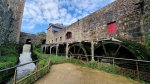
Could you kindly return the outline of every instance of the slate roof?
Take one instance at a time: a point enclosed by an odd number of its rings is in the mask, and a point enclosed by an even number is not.
[[[61,29],[67,27],[62,24],[56,23],[57,24],[50,23],[50,26],[54,26]],[[49,29],[49,28],[48,27],[48,29]]]

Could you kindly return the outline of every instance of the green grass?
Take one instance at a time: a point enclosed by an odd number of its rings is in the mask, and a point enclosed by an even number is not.
[[[13,43],[6,43],[8,44],[4,44],[0,46],[0,53],[1,51],[0,58],[0,70],[3,69],[15,66],[17,64],[19,55],[20,54],[21,46],[17,44]],[[14,69],[10,69],[12,70],[8,70],[6,71],[0,72],[0,81],[1,81],[10,77],[14,74]]]
[[[45,59],[49,57],[49,56],[50,55],[41,53],[41,50],[40,45],[33,45],[33,52],[31,53],[35,54],[35,57],[36,55],[38,59]]]
[[[15,64],[16,66],[17,60],[18,59],[16,55],[10,55],[8,56],[1,56],[0,59],[0,69],[2,69],[14,66]]]
[[[68,59],[65,57],[60,56],[50,55],[50,57],[52,64],[59,64],[66,63],[70,63],[82,66],[87,67],[89,67],[95,69],[102,70],[109,73],[113,73],[116,74],[117,73],[116,69],[118,69],[118,66],[114,66],[111,64],[105,63],[101,63],[96,61],[92,61],[86,62],[81,60],[75,59]]]
[[[45,54],[41,53],[40,46],[38,46],[34,45],[33,48],[33,53],[36,54],[36,55],[38,59],[42,59],[44,60],[40,60],[38,63],[38,67],[41,66],[39,67],[44,67],[44,65],[47,65],[49,58],[51,61],[52,66],[54,64],[70,63],[71,63],[82,66],[89,67],[95,69],[101,70],[111,73],[117,73],[116,70],[116,68],[119,68],[117,66],[113,67],[111,64],[105,63],[101,63],[94,61],[86,62],[81,60],[75,59],[68,59],[64,56],[57,56],[50,54],[52,55],[48,54]]]
[[[6,68],[11,67],[17,64],[19,53],[20,55],[20,46],[18,44],[12,43],[8,43],[6,44],[2,44],[4,45],[0,46],[0,50],[1,54],[0,59],[0,69],[2,69]]]
[[[42,58],[40,59],[45,58],[47,59],[44,59],[38,62],[38,68],[40,65],[40,69],[41,68],[48,64],[48,61],[51,60],[51,65],[57,64],[68,63],[72,63],[73,64],[82,66],[91,68],[104,71],[109,73],[116,74],[117,74],[117,70],[121,69],[116,65],[112,66],[114,65],[107,63],[103,63],[95,61],[90,61],[88,62],[76,59],[74,59],[66,58],[65,56],[61,56],[51,55],[53,54],[49,55],[40,53],[40,49],[36,49],[35,52],[38,56],[38,58]],[[134,79],[126,76],[125,76],[126,77],[130,79]],[[139,81],[142,83],[143,83],[143,81]]]

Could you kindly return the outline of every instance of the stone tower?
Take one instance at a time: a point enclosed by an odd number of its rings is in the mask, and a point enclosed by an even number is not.
[[[0,40],[0,44],[2,44],[6,42],[13,42],[18,43],[19,41],[20,31],[22,20],[23,12],[24,10],[25,0],[0,0],[0,35],[1,39]]]

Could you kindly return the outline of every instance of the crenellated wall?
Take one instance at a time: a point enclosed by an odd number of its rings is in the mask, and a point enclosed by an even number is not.
[[[144,11],[143,9],[144,5],[140,4],[143,2],[140,0],[117,0],[112,3],[101,9],[83,18],[56,33],[52,33],[51,28],[48,29],[47,35],[46,44],[52,43],[58,43],[80,41],[78,42],[85,40],[92,40],[109,39],[113,37],[113,38],[123,40],[128,40],[135,41],[140,43],[145,44],[147,35],[146,30],[144,27],[144,18],[143,20]],[[118,31],[114,34],[108,34],[108,24],[112,22],[116,22],[117,30]],[[66,39],[66,33],[68,32],[72,32],[72,38],[70,39]],[[60,40],[60,37],[62,37],[62,40]],[[56,41],[57,38],[57,42]],[[52,41],[53,39],[53,42]]]
[[[22,17],[24,8],[25,0],[0,0],[0,35],[1,39],[0,40],[0,44],[2,44],[6,42],[14,42],[18,43],[19,42],[20,32],[21,25],[22,21]]]

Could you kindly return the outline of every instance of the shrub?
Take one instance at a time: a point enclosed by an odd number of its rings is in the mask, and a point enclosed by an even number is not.
[[[150,35],[149,33],[146,45],[146,47],[148,55],[150,56]],[[150,60],[150,58],[149,56],[149,58]]]

